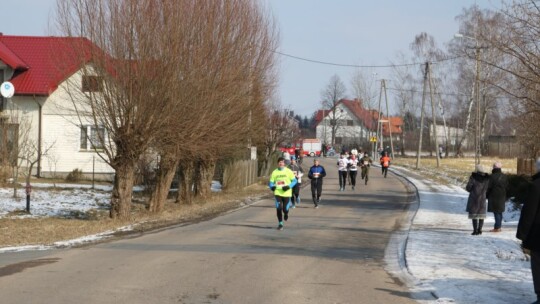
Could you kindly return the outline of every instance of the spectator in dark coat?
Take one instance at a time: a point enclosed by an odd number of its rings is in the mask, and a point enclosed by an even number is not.
[[[472,235],[481,235],[484,221],[486,214],[486,194],[489,182],[489,175],[482,165],[476,165],[476,170],[471,175],[467,184],[466,189],[469,193],[466,210],[469,213],[467,218],[472,219],[473,230]]]
[[[518,239],[522,240],[522,247],[530,251],[531,268],[534,288],[537,298],[536,303],[540,303],[540,205],[540,157],[536,162],[536,167],[537,173],[532,178],[532,182],[528,190],[525,202],[522,208],[516,236]]]
[[[508,184],[508,177],[501,171],[502,165],[499,161],[493,164],[492,174],[489,179],[489,183],[487,192],[488,206],[488,212],[493,212],[495,220],[494,228],[489,232],[501,232],[502,221],[503,217],[503,213],[505,209],[506,195]]]

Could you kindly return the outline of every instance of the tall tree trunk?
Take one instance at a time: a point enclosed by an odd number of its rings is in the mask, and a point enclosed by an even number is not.
[[[115,169],[114,185],[113,186],[111,202],[110,217],[114,219],[116,218],[123,219],[129,219],[131,208],[131,202],[134,180],[134,176],[135,164],[132,162],[127,162],[125,163],[120,163]]]
[[[156,184],[154,189],[150,197],[149,207],[149,211],[157,213],[162,211],[166,201],[170,188],[173,179],[177,169],[179,161],[177,157],[169,154],[166,154],[161,156],[159,165],[159,169],[157,173],[156,180]]]
[[[196,194],[204,198],[208,197],[210,193],[211,187],[211,183],[213,179],[214,174],[216,165],[216,161],[212,159],[202,162],[204,161],[198,161],[198,170],[197,179],[195,182]]]
[[[180,161],[178,167],[179,171],[179,193],[177,197],[176,203],[180,203],[182,202],[190,205],[193,201],[193,185],[194,165],[193,161]]]

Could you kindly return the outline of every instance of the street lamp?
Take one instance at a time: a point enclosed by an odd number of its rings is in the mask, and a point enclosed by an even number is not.
[[[476,108],[475,147],[475,164],[480,164],[480,154],[481,145],[480,147],[481,135],[481,131],[480,108],[480,97],[479,93],[480,77],[480,52],[481,48],[476,38],[461,34],[462,33],[457,33],[453,36],[456,38],[463,38],[473,40],[475,41],[475,69],[476,71],[475,84],[473,88],[474,92],[474,97],[476,104]]]

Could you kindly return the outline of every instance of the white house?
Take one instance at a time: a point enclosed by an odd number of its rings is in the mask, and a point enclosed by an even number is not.
[[[335,119],[337,127],[335,138],[335,144],[341,146],[358,146],[366,148],[370,146],[370,138],[376,135],[378,116],[378,111],[363,108],[361,100],[356,99],[352,100],[342,99],[336,104],[336,111],[335,118],[331,110],[319,110],[316,115],[316,137],[320,139],[323,143],[331,144],[332,128],[331,121]],[[403,120],[399,117],[381,117],[381,120],[389,121],[391,125],[391,129],[388,128],[388,124],[383,124],[382,136],[387,137],[391,134],[396,141],[402,133]]]
[[[0,35],[0,82],[9,81],[15,86],[15,95],[8,99],[3,98],[0,104],[0,114],[5,125],[15,126],[18,130],[19,154],[25,149],[32,150],[37,161],[34,172],[38,176],[45,177],[55,175],[64,176],[75,169],[81,169],[85,175],[95,174],[97,178],[112,180],[114,171],[98,154],[100,146],[91,146],[90,141],[99,134],[106,136],[104,129],[94,125],[90,119],[81,118],[75,114],[72,98],[68,96],[67,84],[79,83],[81,91],[93,90],[95,85],[92,80],[82,76],[80,72],[82,65],[89,64],[89,59],[85,62],[76,61],[77,56],[69,56],[73,43],[80,45],[90,45],[87,39],[81,38],[12,36]]]

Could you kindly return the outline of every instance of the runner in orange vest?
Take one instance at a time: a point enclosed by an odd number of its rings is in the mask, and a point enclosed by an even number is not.
[[[382,169],[382,173],[384,176],[385,179],[387,176],[388,169],[390,165],[391,161],[390,157],[389,157],[387,152],[384,152],[383,156],[380,158],[380,162]]]

